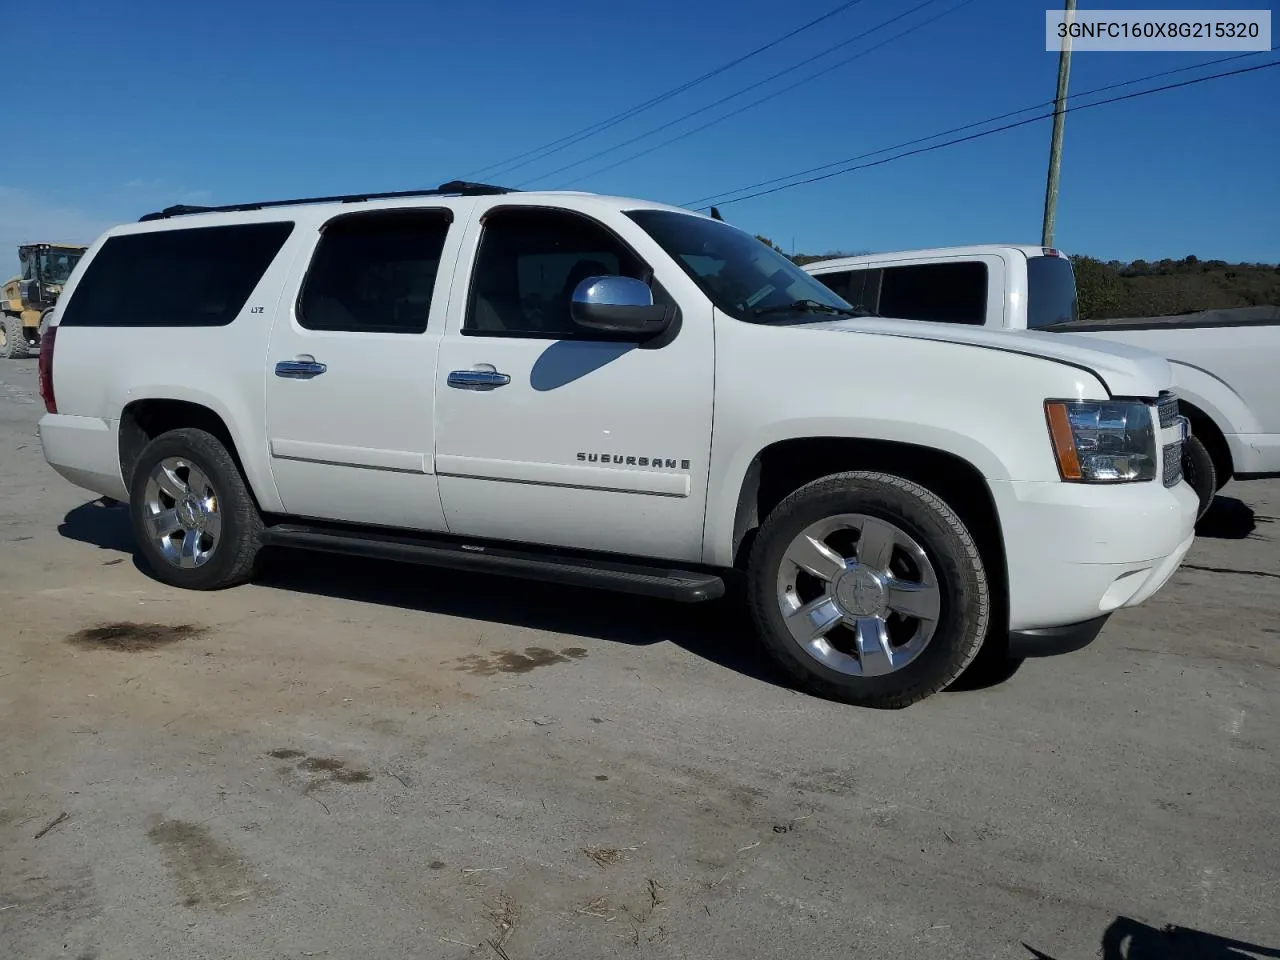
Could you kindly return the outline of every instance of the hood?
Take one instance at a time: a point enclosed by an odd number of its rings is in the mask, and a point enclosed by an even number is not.
[[[1161,391],[1172,389],[1172,368],[1164,357],[1145,349],[1085,335],[1031,331],[992,330],[976,326],[873,317],[843,319],[805,324],[804,328],[900,337],[957,344],[1016,353],[1085,368],[1094,373],[1114,396],[1154,397]]]

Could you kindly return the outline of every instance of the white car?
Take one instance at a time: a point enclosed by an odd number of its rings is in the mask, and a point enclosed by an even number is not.
[[[827,259],[807,264],[805,269],[865,312],[908,319],[982,326],[994,330],[1033,330],[1124,343],[1157,352],[1171,361],[1180,410],[1190,421],[1191,434],[1184,449],[1184,474],[1199,494],[1202,516],[1218,491],[1230,481],[1280,477],[1280,380],[1274,372],[1280,360],[1280,307],[1256,307],[1177,316],[1092,321],[1079,319],[1075,281],[1070,260],[1058,249],[1022,245],[969,245]]]
[[[431,192],[172,209],[109,230],[92,245],[65,290],[40,356],[43,455],[62,476],[92,492],[128,502],[139,550],[160,581],[192,589],[217,589],[249,579],[262,546],[284,546],[399,559],[493,574],[496,604],[504,574],[694,601],[717,598],[738,572],[761,640],[788,674],[810,691],[866,706],[903,706],[944,688],[975,661],[1063,650],[1090,641],[1112,611],[1144,602],[1167,581],[1192,543],[1197,499],[1178,473],[1183,432],[1168,361],[1142,350],[900,321],[853,320],[849,305],[784,257],[733,226],[683,209],[637,200],[567,192],[522,193],[455,181]]]

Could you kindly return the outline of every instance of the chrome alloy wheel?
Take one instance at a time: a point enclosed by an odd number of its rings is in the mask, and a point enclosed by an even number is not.
[[[146,484],[143,501],[145,523],[158,550],[172,566],[189,569],[200,567],[212,558],[220,537],[222,522],[217,495],[206,475],[188,460],[180,457],[169,457],[160,461],[151,471]]]
[[[939,623],[941,594],[934,568],[919,542],[891,522],[861,514],[840,514],[813,523],[794,538],[782,557],[777,578],[777,599],[784,621],[793,638],[809,655],[831,670],[851,676],[872,677],[893,673],[914,661],[929,643]]]

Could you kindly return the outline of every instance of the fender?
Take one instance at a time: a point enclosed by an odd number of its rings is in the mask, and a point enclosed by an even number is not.
[[[264,437],[251,437],[244,432],[243,425],[262,421],[262,411],[252,411],[239,391],[226,391],[222,397],[196,387],[167,383],[138,386],[130,385],[128,389],[110,398],[112,407],[117,413],[112,427],[118,430],[120,413],[130,404],[142,401],[157,401],[172,400],[189,402],[209,409],[219,417],[227,428],[243,466],[247,481],[264,512],[283,512],[283,505],[270,470]]]
[[[871,419],[851,423],[847,417],[787,419],[765,425],[731,451],[713,449],[711,475],[723,478],[724,482],[709,489],[703,544],[704,563],[715,566],[732,567],[735,526],[741,494],[750,467],[762,451],[780,441],[818,437],[881,441],[948,454],[966,462],[987,480],[1011,478],[1009,467],[994,450],[973,437],[940,426]]]
[[[1186,361],[1171,359],[1175,388],[1180,398],[1196,407],[1213,421],[1223,435],[1229,439],[1234,434],[1249,434],[1263,432],[1255,416],[1241,397],[1226,381],[1206,370]]]

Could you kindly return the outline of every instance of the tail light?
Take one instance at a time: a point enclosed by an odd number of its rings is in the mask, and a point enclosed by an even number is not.
[[[56,414],[57,410],[52,372],[54,349],[57,330],[57,326],[48,326],[41,339],[38,363],[38,379],[40,395],[45,404],[47,412]]]

